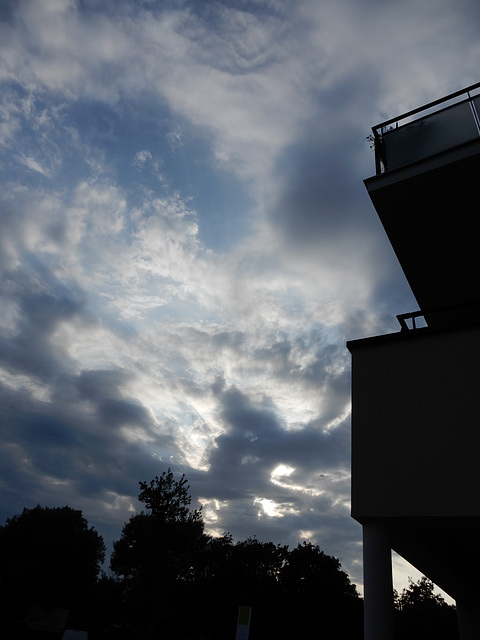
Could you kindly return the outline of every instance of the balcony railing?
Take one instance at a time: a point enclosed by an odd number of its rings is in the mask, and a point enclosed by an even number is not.
[[[430,157],[480,138],[480,82],[460,91],[386,121],[372,128],[375,151],[376,171],[377,175],[384,172],[394,170]]]

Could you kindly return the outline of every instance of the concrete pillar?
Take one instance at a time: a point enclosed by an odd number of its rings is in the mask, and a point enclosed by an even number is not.
[[[372,521],[363,525],[364,590],[364,640],[393,640],[394,636],[393,621],[393,590],[391,550],[387,528],[378,522]]]
[[[480,636],[480,630],[478,608],[478,603],[464,599],[459,599],[456,601],[457,619],[460,640],[477,640]]]

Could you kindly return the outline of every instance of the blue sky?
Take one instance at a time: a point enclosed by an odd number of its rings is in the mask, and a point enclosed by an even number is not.
[[[397,330],[395,315],[417,308],[361,181],[374,173],[374,159],[366,138],[373,124],[478,81],[480,5],[469,0],[297,0],[153,1],[143,0],[3,0],[0,10],[0,413],[0,520],[35,505],[79,507],[111,546],[137,505],[138,481],[151,479],[167,468],[186,475],[212,534],[228,531],[238,540],[251,536],[293,546],[306,538],[336,556],[355,581],[361,584],[361,530],[349,516],[350,360],[345,341]],[[412,571],[396,565],[400,581]]]

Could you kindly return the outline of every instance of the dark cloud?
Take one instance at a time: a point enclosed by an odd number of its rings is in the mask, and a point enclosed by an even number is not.
[[[299,487],[310,474],[333,473],[339,469],[347,470],[349,462],[349,423],[347,419],[333,429],[325,431],[319,423],[308,424],[296,429],[286,430],[278,413],[270,401],[254,402],[236,388],[228,388],[221,393],[221,414],[226,430],[222,435],[218,436],[208,458],[210,481],[215,490],[210,494],[222,499],[249,498],[260,493],[263,497],[289,502],[292,498],[290,489],[273,485],[271,478],[273,472],[281,464],[297,470],[290,482],[294,482],[297,477]],[[298,500],[304,499],[299,495]]]
[[[55,351],[48,342],[57,324],[81,312],[82,304],[75,300],[51,295],[45,292],[21,292],[16,297],[20,318],[13,334],[8,334],[0,338],[0,362],[9,369],[47,379],[57,375],[63,368],[63,354]]]
[[[304,244],[313,243],[321,245],[333,243],[343,236],[355,222],[353,208],[362,189],[357,180],[352,180],[352,166],[340,156],[344,146],[326,145],[315,139],[288,150],[288,169],[282,173],[282,181],[285,185],[274,212],[274,222],[280,226],[289,242]]]
[[[265,400],[259,404],[255,404],[237,389],[229,389],[222,398],[223,411],[222,416],[228,431],[216,439],[216,447],[209,462],[215,467],[217,463],[231,469],[240,467],[248,461],[258,461],[258,466],[262,468],[262,472],[268,475],[279,464],[286,464],[295,467],[301,466],[306,469],[313,468],[328,470],[335,469],[340,463],[344,464],[348,463],[348,422],[330,431],[323,430],[321,424],[315,423],[305,425],[300,429],[286,430],[270,402]]]
[[[115,399],[105,399],[99,404],[98,411],[98,416],[103,424],[110,426],[131,425],[145,426],[149,424],[149,415],[145,408],[135,402]]]
[[[94,370],[88,370],[82,371],[78,377],[77,383],[77,387],[81,397],[89,400],[98,401],[104,398],[116,398],[120,397],[119,386],[126,383],[130,377],[129,373],[124,370],[114,369],[98,369]]]
[[[123,379],[119,372],[105,371],[82,372],[77,380],[56,378],[52,392],[57,402],[37,399],[23,389],[15,391],[2,385],[0,389],[0,449],[3,453],[2,477],[8,481],[7,498],[3,504],[0,516],[6,518],[27,505],[69,503],[81,507],[88,498],[111,503],[111,494],[135,497],[139,480],[152,477],[159,472],[159,466],[139,441],[133,441],[117,427],[124,425],[145,432],[158,449],[173,444],[170,438],[154,433],[151,419],[147,411],[135,400],[119,400],[118,382]],[[82,399],[92,403],[96,411],[86,411]],[[68,388],[83,390],[81,396],[68,392]],[[88,387],[95,379],[97,388]],[[115,519],[117,529],[120,523]]]

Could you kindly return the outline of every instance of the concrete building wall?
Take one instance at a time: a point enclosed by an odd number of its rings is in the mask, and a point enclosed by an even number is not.
[[[480,325],[447,331],[434,331],[427,328],[350,342],[348,346],[352,355],[352,516],[361,522],[367,518],[400,517],[470,517],[480,515],[480,476],[479,472],[480,434],[478,371],[480,364]]]

